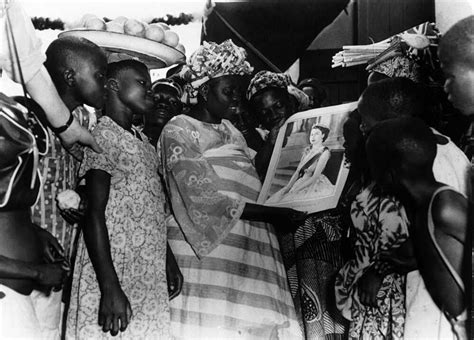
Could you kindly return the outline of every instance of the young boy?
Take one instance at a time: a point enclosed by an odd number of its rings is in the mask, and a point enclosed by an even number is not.
[[[474,115],[474,15],[461,20],[452,26],[444,35],[441,39],[439,49],[439,55],[442,69],[446,78],[444,86],[445,90],[448,94],[448,99],[464,114],[469,116]]]
[[[47,48],[45,66],[56,88],[61,99],[74,118],[84,127],[89,129],[93,120],[83,105],[84,104],[97,108],[103,107],[105,91],[104,87],[107,62],[105,55],[99,47],[86,39],[69,37],[54,40]],[[61,254],[69,261],[77,228],[70,225],[66,222],[56,204],[56,195],[65,189],[75,189],[77,184],[78,161],[62,147],[61,142],[55,135],[59,132],[49,124],[48,129],[50,144],[47,154],[41,159],[40,170],[43,180],[39,198],[32,210],[32,221],[38,226],[51,232],[59,241],[64,249]],[[61,298],[62,292],[56,292],[47,297],[49,308],[45,313],[50,315],[51,325],[51,334],[56,333],[59,337],[59,331],[61,312]]]
[[[474,125],[472,121],[474,118],[474,14],[468,17],[459,21],[450,28],[441,39],[439,49],[439,55],[442,69],[446,78],[444,88],[448,95],[448,99],[465,115],[469,116],[471,119],[471,124],[466,134],[463,149],[471,163],[474,165]],[[471,174],[471,180],[474,184],[474,179]]]
[[[45,140],[46,132],[37,131],[38,138],[31,132],[25,119],[26,109],[0,93],[1,167],[0,206],[0,339],[16,338],[33,339],[58,339],[60,334],[50,334],[50,316],[43,308],[47,307],[43,297],[51,292],[52,287],[60,289],[68,269],[60,258],[52,258],[48,252],[50,244],[54,241],[54,237],[45,230],[33,227],[30,216],[30,208],[37,198],[41,183],[37,170],[38,145],[42,145],[42,152],[47,144]]]
[[[123,332],[122,336],[131,339],[164,339],[169,337],[169,309],[165,267],[166,257],[166,230],[164,222],[164,196],[157,170],[158,165],[156,151],[144,135],[132,126],[133,115],[144,115],[154,108],[150,77],[146,65],[134,60],[126,60],[108,64],[107,81],[107,98],[105,115],[101,117],[93,133],[99,144],[105,151],[100,155],[86,150],[79,174],[85,177],[88,203],[83,231],[84,238],[80,240],[74,271],[70,307],[67,319],[66,337],[71,339],[84,338],[103,338]]]
[[[465,290],[469,271],[467,253],[465,249],[468,231],[467,215],[468,203],[464,196],[452,188],[436,181],[432,170],[436,152],[436,138],[427,126],[420,120],[412,118],[398,118],[379,123],[372,131],[367,142],[367,150],[371,171],[376,180],[386,191],[394,194],[403,199],[405,206],[409,203],[414,209],[414,216],[410,230],[419,269],[432,299],[450,322],[453,334],[459,339],[466,339],[465,323],[467,315],[467,306]],[[431,327],[426,324],[422,327]]]

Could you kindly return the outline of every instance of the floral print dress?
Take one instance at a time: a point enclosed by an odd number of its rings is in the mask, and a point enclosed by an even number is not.
[[[381,251],[399,247],[408,237],[408,220],[404,209],[399,202],[390,197],[382,197],[375,194],[373,185],[369,185],[358,194],[351,207],[351,217],[355,229],[354,246],[354,257],[343,266],[336,277],[335,290],[337,306],[345,318],[351,321],[350,324],[349,337],[359,339],[403,339],[405,315],[405,275],[394,273],[385,276],[377,295],[377,307],[367,307],[360,302],[357,286],[358,281],[362,276],[374,263],[377,254]]]
[[[169,309],[165,267],[166,251],[166,231],[164,223],[164,196],[157,170],[157,153],[142,133],[140,140],[122,128],[109,117],[103,116],[92,134],[105,152],[99,154],[87,149],[80,170],[81,178],[91,169],[102,170],[110,174],[111,178],[109,197],[105,212],[106,224],[108,231],[112,258],[121,286],[131,305],[133,316],[126,331],[118,334],[114,339],[169,339]],[[82,237],[78,248],[73,277],[70,307],[68,311],[66,337],[70,339],[91,339],[112,338],[109,333],[104,333],[98,323],[98,310],[101,296],[96,275]]]

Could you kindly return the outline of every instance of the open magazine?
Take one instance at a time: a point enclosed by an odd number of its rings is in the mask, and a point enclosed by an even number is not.
[[[280,129],[264,183],[257,203],[273,206],[289,207],[310,213],[326,210],[336,207],[349,172],[344,153],[343,125],[349,113],[357,108],[357,102],[315,109],[298,113],[289,118]]]

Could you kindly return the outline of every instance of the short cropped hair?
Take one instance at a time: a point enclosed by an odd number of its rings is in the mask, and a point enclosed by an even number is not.
[[[432,173],[432,169],[437,150],[436,142],[436,138],[429,127],[420,119],[409,117],[403,117],[387,120],[376,125],[367,140],[366,149],[368,158],[373,177],[377,180],[384,174],[391,170],[395,173],[413,178],[423,178]]]
[[[107,79],[115,78],[119,78],[121,74],[122,73],[127,70],[133,69],[134,70],[143,70],[147,72],[148,72],[148,70],[147,66],[143,63],[137,60],[133,59],[125,59],[127,60],[123,60],[116,62],[115,62],[108,64],[107,69]]]
[[[75,66],[79,60],[90,60],[90,58],[99,58],[106,62],[106,56],[98,45],[84,38],[68,36],[69,37],[62,37],[55,40],[49,45],[46,51],[46,56],[47,58],[44,64],[56,87],[60,86],[63,75],[62,74],[67,68],[71,68]]]
[[[474,69],[474,15],[472,15],[459,21],[452,26],[442,37],[440,43],[439,50],[442,62],[459,62]]]
[[[369,85],[363,93],[362,98],[359,102],[358,109],[362,116],[367,115],[377,121],[382,121],[387,119],[391,119],[404,116],[414,117],[418,116],[422,116],[425,109],[425,95],[421,87],[408,78],[400,77],[383,79]]]

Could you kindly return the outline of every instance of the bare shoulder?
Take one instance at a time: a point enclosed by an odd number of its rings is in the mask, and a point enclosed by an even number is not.
[[[452,190],[447,190],[439,193],[433,200],[431,212],[434,224],[437,229],[438,230],[464,241],[468,225],[468,200],[461,194]]]

